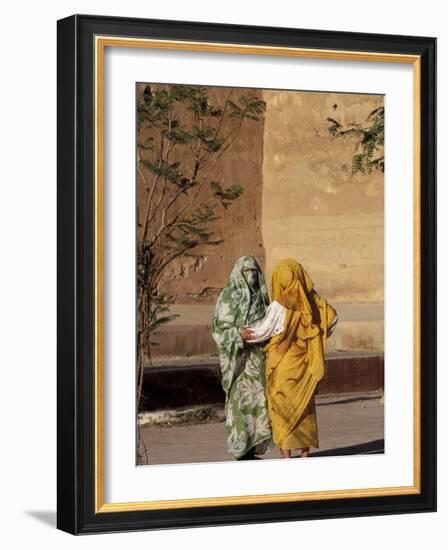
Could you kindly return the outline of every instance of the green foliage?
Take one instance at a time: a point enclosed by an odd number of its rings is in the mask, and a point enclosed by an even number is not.
[[[262,114],[265,110],[266,106],[265,102],[253,96],[241,96],[240,101],[239,100],[240,105],[238,105],[231,100],[227,100],[226,104],[230,109],[230,117],[235,118],[242,120],[246,119],[251,120],[258,121],[259,119],[258,115]]]
[[[227,98],[217,105],[212,102],[207,88],[199,86],[169,85],[146,85],[137,98],[137,124],[138,170],[146,195],[146,207],[138,213],[139,235],[137,249],[138,328],[137,353],[140,370],[144,365],[144,355],[150,355],[150,347],[156,344],[152,336],[158,328],[174,319],[169,310],[172,299],[165,294],[161,285],[164,275],[172,262],[181,257],[193,254],[196,248],[203,245],[217,246],[223,242],[213,236],[212,225],[242,194],[244,190],[240,184],[225,185],[221,182],[211,178],[211,172],[218,159],[222,157],[236,140],[243,124],[253,124],[259,121],[266,108],[265,102],[252,93],[242,94],[235,98],[235,90],[229,89]]]
[[[157,334],[157,329],[178,317],[176,314],[169,314],[170,306],[174,298],[163,293],[152,292],[151,287],[151,283],[154,267],[154,260],[151,248],[149,243],[146,241],[139,244],[137,248],[137,265],[138,311],[139,313],[137,321],[137,340],[140,346],[144,340],[148,346],[158,345],[151,337]],[[149,333],[147,333],[148,326],[150,329]]]
[[[214,192],[214,196],[220,200],[222,206],[226,209],[231,205],[234,200],[235,200],[243,193],[244,189],[239,185],[235,185],[225,188],[224,189],[219,182],[213,181],[210,184]]]
[[[358,140],[352,160],[352,174],[361,173],[372,173],[372,171],[379,171],[384,172],[384,107],[379,107],[370,112],[364,125],[357,123],[350,123],[345,127],[336,120],[328,117],[326,121],[330,123],[328,130],[331,136],[337,138],[345,138],[351,136],[356,136]]]
[[[181,174],[178,169],[180,165],[179,161],[170,164],[165,161],[161,160],[158,165],[146,159],[142,159],[141,162],[144,166],[154,174],[164,179],[173,183],[178,181],[181,176]]]

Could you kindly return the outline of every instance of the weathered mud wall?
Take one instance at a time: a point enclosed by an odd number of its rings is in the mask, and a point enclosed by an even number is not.
[[[379,303],[383,301],[384,240],[383,220],[384,179],[381,173],[351,175],[351,163],[357,138],[335,139],[329,135],[327,117],[331,117],[344,124],[364,121],[372,109],[383,103],[381,96],[327,93],[266,91],[257,92],[267,103],[266,113],[259,122],[245,122],[237,140],[213,168],[210,176],[227,186],[237,184],[244,188],[244,193],[226,210],[219,210],[220,219],[213,224],[214,239],[223,239],[223,244],[195,249],[192,256],[175,261],[168,269],[163,280],[164,290],[176,297],[176,303],[197,305],[214,304],[217,295],[225,284],[235,261],[240,255],[255,255],[269,277],[275,263],[285,256],[295,257],[307,268],[320,293],[336,303]],[[216,104],[222,104],[230,91],[224,88],[210,88],[210,98]],[[143,208],[145,198],[142,183],[138,178],[138,207]],[[235,89],[235,96],[254,90]]]
[[[241,185],[244,189],[243,193],[228,209],[220,208],[215,211],[220,218],[212,224],[213,240],[223,240],[222,244],[215,246],[206,245],[194,249],[190,257],[184,257],[173,262],[166,271],[162,281],[163,291],[175,297],[175,302],[181,304],[212,304],[227,281],[230,272],[237,258],[243,255],[255,256],[263,268],[265,259],[261,230],[263,147],[264,119],[262,114],[259,121],[245,120],[236,140],[217,162],[209,174],[209,181],[218,180],[225,187],[233,185]],[[223,106],[232,89],[208,87],[210,101],[215,105]],[[137,188],[137,203],[143,212],[146,195],[142,180],[138,175]],[[255,94],[261,98],[263,92],[256,90],[234,88],[231,99],[236,102],[241,95]],[[237,127],[237,120],[227,118],[222,129],[224,135]],[[211,192],[202,199],[211,200]],[[181,162],[188,162],[187,158],[180,157]]]
[[[383,97],[350,94],[265,91],[263,97],[267,104],[264,133],[262,223],[263,240],[266,251],[266,270],[268,277],[276,262],[287,256],[296,258],[307,268],[319,291],[333,301],[341,303],[378,303],[383,301],[384,237],[384,180],[382,172],[352,175],[351,163],[358,138],[333,139],[328,133],[327,116],[345,125],[352,122],[364,122],[371,111],[382,103]]]

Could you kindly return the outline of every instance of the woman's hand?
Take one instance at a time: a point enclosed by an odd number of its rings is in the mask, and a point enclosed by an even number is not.
[[[239,329],[240,335],[243,341],[249,341],[249,343],[253,338],[254,331],[252,329],[243,327]]]

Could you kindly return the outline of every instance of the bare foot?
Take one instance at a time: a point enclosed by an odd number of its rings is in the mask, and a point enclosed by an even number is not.
[[[280,449],[282,456],[282,458],[291,458],[291,451],[289,450],[284,450]]]
[[[309,456],[309,452],[310,450],[309,448],[306,448],[302,449],[302,450],[300,458],[305,458]]]

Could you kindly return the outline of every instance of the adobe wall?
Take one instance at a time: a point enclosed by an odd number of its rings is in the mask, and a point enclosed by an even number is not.
[[[351,175],[351,165],[356,139],[334,139],[329,135],[327,117],[335,118],[343,124],[364,121],[371,110],[382,103],[383,97],[350,94],[268,91],[258,92],[268,104],[263,121],[245,123],[238,139],[215,166],[211,175],[226,185],[241,184],[245,192],[228,210],[220,210],[220,218],[213,226],[214,238],[224,240],[220,246],[204,246],[194,251],[194,257],[184,258],[173,263],[164,277],[164,290],[176,296],[177,304],[212,305],[226,281],[236,259],[242,255],[255,255],[269,278],[273,265],[284,256],[294,256],[307,268],[319,292],[335,303],[379,303],[383,302],[384,238],[383,221],[384,179],[381,173]],[[229,92],[225,88],[210,88],[210,96],[217,103],[222,103]],[[144,196],[138,179],[138,205],[143,205]]]
[[[213,225],[213,240],[224,240],[219,246],[202,246],[194,250],[192,256],[174,261],[169,267],[162,281],[164,292],[175,296],[175,302],[181,304],[214,304],[219,293],[225,284],[236,260],[243,255],[251,255],[256,257],[263,269],[265,256],[262,240],[261,222],[263,151],[263,140],[264,122],[262,114],[259,121],[244,121],[237,139],[210,171],[209,179],[221,182],[223,186],[240,185],[244,188],[244,193],[226,210],[220,207],[216,212],[219,218]],[[210,101],[215,105],[223,105],[231,89],[208,87]],[[240,95],[254,93],[261,97],[263,91],[240,88],[234,88],[231,100],[236,101]],[[137,188],[137,202],[142,210],[145,199],[142,182],[138,177]],[[236,127],[237,123],[234,119],[223,125],[224,133]],[[210,192],[203,200],[212,200]]]
[[[319,292],[334,302],[343,303],[379,303],[383,302],[384,240],[383,216],[384,186],[382,173],[352,175],[351,162],[357,138],[334,139],[329,135],[327,117],[335,119],[344,125],[351,122],[364,122],[369,113],[383,102],[383,97],[351,94],[265,91],[263,97],[267,104],[264,133],[263,169],[262,232],[266,255],[266,270],[268,277],[275,263],[287,255],[299,260],[309,272]]]

